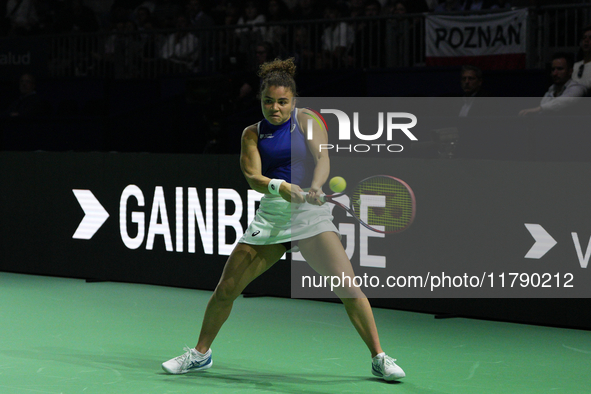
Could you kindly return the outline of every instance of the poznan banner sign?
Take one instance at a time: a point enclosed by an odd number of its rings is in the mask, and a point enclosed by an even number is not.
[[[431,15],[426,17],[426,64],[435,66],[472,64],[489,69],[504,68],[525,68],[527,18],[528,14],[527,8],[519,10],[482,15],[459,16],[453,15]]]

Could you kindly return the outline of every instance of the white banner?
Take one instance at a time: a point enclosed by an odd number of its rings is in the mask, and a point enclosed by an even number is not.
[[[458,16],[432,15],[426,16],[426,57],[467,57],[515,54],[522,54],[526,53],[527,9],[482,15]]]

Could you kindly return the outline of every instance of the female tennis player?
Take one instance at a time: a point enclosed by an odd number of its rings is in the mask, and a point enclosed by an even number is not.
[[[213,365],[211,345],[230,313],[234,302],[248,284],[276,263],[287,250],[298,248],[310,266],[322,276],[354,276],[352,266],[340,241],[340,235],[333,223],[329,206],[318,201],[329,174],[329,159],[327,150],[320,150],[319,145],[328,143],[327,129],[314,127],[312,140],[306,138],[309,115],[295,107],[296,86],[294,78],[296,67],[292,59],[277,60],[260,65],[259,76],[263,79],[260,89],[261,105],[264,119],[246,128],[242,135],[240,163],[242,171],[252,189],[265,194],[262,198],[255,218],[237,244],[227,261],[220,280],[208,303],[197,345],[194,349],[185,348],[187,352],[162,364],[163,369],[169,374],[180,374],[208,369]],[[341,287],[334,290],[343,303],[353,325],[371,352],[373,374],[388,381],[404,378],[405,373],[394,361],[382,351],[371,307],[365,295],[356,287]]]

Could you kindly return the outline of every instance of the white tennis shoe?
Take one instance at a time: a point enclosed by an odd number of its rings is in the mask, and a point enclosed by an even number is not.
[[[206,370],[213,365],[212,356],[212,350],[210,349],[204,354],[197,352],[196,349],[192,349],[185,347],[185,353],[168,361],[163,363],[162,367],[165,372],[169,374],[184,374],[190,372]]]
[[[380,377],[387,381],[391,381],[400,379],[406,377],[405,373],[395,362],[396,360],[390,357],[384,353],[380,353],[372,359],[372,374],[376,376]]]

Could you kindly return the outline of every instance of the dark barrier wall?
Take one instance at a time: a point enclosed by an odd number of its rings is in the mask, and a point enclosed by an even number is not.
[[[247,222],[247,184],[241,175],[237,156],[76,153],[20,153],[2,152],[0,156],[0,207],[0,236],[2,240],[0,255],[0,270],[25,273],[155,284],[204,289],[213,289],[220,276],[226,256],[219,254],[220,244],[218,237],[218,212],[231,217],[238,210],[245,212],[240,219],[243,228]],[[202,244],[198,225],[195,221],[195,247],[192,252],[189,246],[188,211],[189,190],[196,192],[202,211],[209,209],[213,216],[204,215],[204,232],[210,233],[208,246],[212,249],[206,253]],[[96,199],[86,198],[90,223],[101,221],[103,209],[110,215],[90,239],[72,238],[86,214],[72,189],[89,190]],[[129,238],[143,239],[140,245],[132,249],[123,242],[121,232],[120,205],[123,192],[130,185],[135,185],[143,196],[143,203],[139,203],[136,192],[124,202],[127,208],[123,216],[127,218],[126,233]],[[289,265],[285,265],[275,270],[283,280],[284,286],[272,279],[264,288],[271,294],[289,295]],[[182,212],[183,232],[177,230],[177,188],[181,188],[185,203],[178,208]],[[236,238],[235,219],[225,219],[229,224],[221,248],[225,242],[232,244]],[[163,216],[169,221],[171,244],[166,244],[168,235],[163,235]],[[227,201],[218,207],[220,193],[227,193]],[[144,226],[138,225],[134,212],[141,213]],[[153,232],[153,245],[147,246],[151,228]],[[256,283],[251,291],[258,292]],[[206,195],[210,187],[211,197]]]
[[[0,271],[166,285],[202,289],[213,289],[221,273],[227,254],[253,214],[257,198],[248,188],[240,172],[237,156],[92,153],[2,152],[0,156]],[[495,278],[503,271],[560,273],[561,284],[564,273],[572,273],[576,291],[589,285],[589,252],[590,218],[587,201],[591,190],[586,181],[591,175],[591,165],[587,163],[526,163],[493,161],[397,159],[391,163],[393,172],[409,182],[417,195],[417,219],[409,231],[388,240],[399,252],[398,264],[451,272],[460,264],[463,270],[494,271]],[[591,329],[590,297],[573,292],[554,293],[553,289],[509,288],[508,281],[505,289],[490,296],[475,292],[464,295],[407,295],[398,292],[395,298],[377,298],[372,302],[377,306],[452,315]],[[290,296],[290,263],[282,261],[247,288],[247,293]],[[535,242],[524,223],[538,224],[558,242],[537,259],[525,259]],[[362,272],[357,254],[352,259],[356,272]],[[334,212],[337,223],[349,220]],[[334,157],[334,169],[343,165]]]

